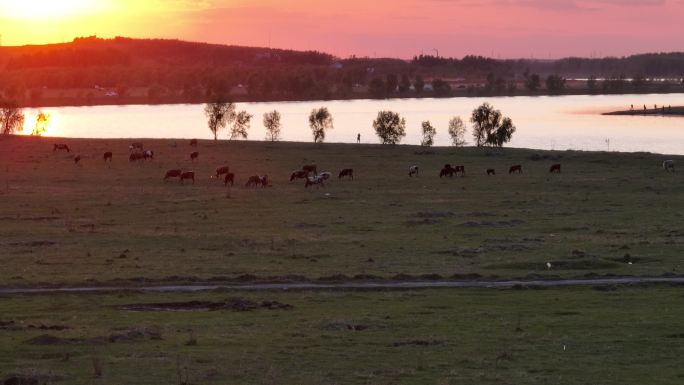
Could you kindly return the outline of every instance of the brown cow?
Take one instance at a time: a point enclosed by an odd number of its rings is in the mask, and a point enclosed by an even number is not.
[[[490,169],[492,168],[488,169],[487,168],[487,172],[486,170],[488,176],[495,176],[496,174],[496,173],[495,169]]]
[[[193,171],[189,171],[181,173],[180,178],[180,183],[183,184],[186,179],[192,180],[193,184],[195,183],[195,172]]]
[[[77,166],[81,160],[82,159],[80,155],[76,155],[74,158],[74,162]]]
[[[454,170],[455,175],[458,176],[460,173],[460,176],[465,177],[465,166],[461,165],[459,166],[455,166],[453,170]]]
[[[513,165],[515,166],[511,166],[509,170],[509,174],[517,173],[519,174],[523,174],[522,165]]]
[[[107,161],[112,162],[113,156],[112,152],[105,152],[103,156],[103,158],[105,162]]]
[[[297,179],[306,179],[309,174],[309,172],[304,170],[299,170],[291,173],[290,179],[290,183],[291,182]]]
[[[197,147],[198,143],[197,139],[192,139],[190,142],[190,146],[195,147]]]
[[[231,186],[234,186],[234,181],[235,177],[234,173],[227,173],[225,174],[224,185],[226,185],[227,186],[229,182]]]
[[[139,142],[134,142],[129,146],[129,150],[133,151],[137,151],[137,150],[141,151],[145,150],[144,149],[143,143]]]
[[[190,160],[194,162],[199,156],[199,152],[194,152],[190,154]]]
[[[65,150],[69,153],[70,153],[70,149],[68,145],[64,144],[54,144],[53,148],[53,152],[60,150]]]
[[[268,186],[268,179],[267,175],[263,175],[265,176],[251,176],[246,184],[246,187],[257,187],[260,185],[264,188]]]
[[[224,166],[216,169],[216,171],[215,178],[218,179],[223,175],[224,175],[228,174],[230,170],[228,166]]]
[[[182,172],[182,170],[176,169],[172,169],[174,170],[169,170],[165,175],[164,179],[165,183],[169,178],[177,178],[181,176]]]
[[[440,174],[440,179],[447,176],[449,177],[453,177],[455,172],[455,169],[449,164],[447,164],[441,169]]]
[[[134,152],[136,153],[131,153],[129,156],[129,162],[133,162],[140,161],[144,159],[144,155],[141,153],[140,153]]]
[[[556,164],[552,165],[549,172],[552,173],[561,173],[561,164]]]
[[[349,177],[352,181],[354,178],[354,170],[349,168],[348,169],[344,169],[339,173],[338,178],[338,179],[342,179],[344,177]]]

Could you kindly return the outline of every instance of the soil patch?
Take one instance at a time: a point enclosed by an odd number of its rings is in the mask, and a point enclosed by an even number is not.
[[[292,308],[292,305],[282,303],[275,301],[268,301],[256,302],[249,300],[238,298],[234,298],[221,302],[198,301],[160,303],[136,304],[123,305],[119,308],[123,310],[140,312],[147,311],[195,312],[230,311],[239,312],[251,311],[259,309],[278,310],[287,310]]]

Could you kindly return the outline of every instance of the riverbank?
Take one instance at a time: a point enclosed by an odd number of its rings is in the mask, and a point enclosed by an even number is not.
[[[500,97],[550,97],[573,96],[628,95],[666,95],[682,93],[684,88],[674,87],[666,90],[654,89],[646,89],[642,91],[618,92],[602,92],[590,90],[580,84],[570,82],[567,89],[557,92],[547,92],[543,90],[532,92],[522,89],[514,91],[490,92],[479,88],[475,89],[457,88],[447,95],[437,95],[431,91],[426,91],[419,94],[412,92],[394,94],[385,98],[374,97],[368,91],[343,94],[333,94],[326,96],[304,97],[274,96],[266,98],[239,94],[230,95],[229,99],[237,103],[255,103],[335,101],[376,100],[393,100],[467,98]],[[41,90],[40,98],[21,98],[18,103],[21,108],[75,107],[150,105],[167,105],[200,104],[212,102],[214,97],[201,96],[197,97],[188,97],[177,95],[165,95],[150,97],[148,88],[140,87],[134,90],[130,90],[126,96],[108,96],[105,91],[94,89],[57,89]]]
[[[602,115],[623,115],[632,116],[630,115],[639,116],[684,116],[684,106],[662,106],[658,108],[648,109],[649,108],[640,109],[634,109],[605,113]]]

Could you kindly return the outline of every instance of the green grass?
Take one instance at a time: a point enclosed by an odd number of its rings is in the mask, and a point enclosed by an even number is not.
[[[435,148],[433,154],[420,155],[419,147],[245,142],[199,142],[200,162],[191,165],[187,141],[144,140],[147,147],[157,151],[157,160],[140,166],[128,163],[128,141],[2,137],[0,141],[0,264],[0,286],[32,286],[40,284],[93,284],[99,282],[181,281],[226,279],[250,274],[259,278],[301,276],[311,279],[340,275],[370,275],[388,278],[401,274],[414,276],[478,274],[485,277],[524,277],[531,274],[570,277],[588,274],[653,275],[679,273],[684,237],[681,227],[684,210],[684,180],[680,174],[667,174],[660,168],[665,156],[641,153],[637,154]],[[305,190],[302,182],[288,183],[290,171],[315,161],[321,170],[356,169],[356,181],[332,181],[326,188]],[[176,167],[196,170],[199,179],[194,186],[162,181],[165,170]],[[236,173],[239,185],[229,190],[209,176],[216,167],[226,164]],[[443,163],[466,165],[468,177],[440,180],[437,176]],[[274,187],[261,190],[243,188],[247,175],[268,174]],[[81,167],[74,165],[69,154],[52,152],[53,142],[65,142],[84,157]],[[406,175],[411,164],[420,164],[422,176],[411,179]],[[524,175],[507,176],[509,165],[523,164]],[[562,175],[548,174],[551,163],[563,163]],[[114,151],[113,164],[103,164],[102,152]],[[497,177],[486,177],[485,168],[496,167]],[[673,157],[680,164],[684,158]]]
[[[14,330],[0,329],[0,379],[15,373],[29,373],[53,384],[178,384],[178,373],[191,384],[614,384],[681,384],[684,374],[679,358],[684,354],[682,321],[682,288],[664,287],[624,288],[609,291],[586,288],[535,290],[458,290],[234,293],[222,292],[196,294],[144,294],[32,296],[0,298],[3,311],[0,321],[15,321]],[[255,301],[275,300],[294,306],[289,310],[272,310],[197,312],[134,312],[123,310],[121,305],[176,301],[221,301],[238,296]],[[108,337],[134,330],[153,330],[159,338],[144,337],[111,343]],[[27,342],[45,334],[72,342],[59,344],[35,345]],[[69,330],[59,331],[26,329],[30,326],[68,326]],[[102,363],[102,378],[94,379],[93,357]]]

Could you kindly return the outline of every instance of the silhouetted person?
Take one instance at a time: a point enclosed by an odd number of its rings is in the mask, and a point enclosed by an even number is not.
[[[645,104],[643,107],[644,112],[647,111],[647,108]]]
[[[662,113],[664,116],[665,112],[665,107],[663,104],[662,109]]]
[[[361,134],[359,132],[357,135],[357,143],[360,143],[361,138]]]

